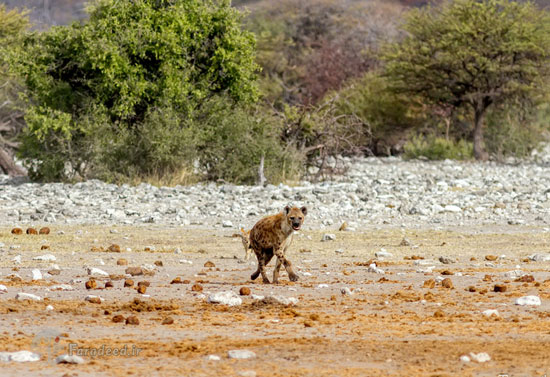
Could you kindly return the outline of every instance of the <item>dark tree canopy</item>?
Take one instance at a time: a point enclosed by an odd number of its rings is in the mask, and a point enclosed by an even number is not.
[[[419,96],[432,105],[453,108],[469,107],[474,117],[473,137],[474,141],[474,154],[477,159],[487,159],[483,144],[483,121],[487,110],[492,104],[522,99],[529,99],[542,84],[548,73],[548,61],[550,48],[549,17],[530,3],[520,3],[504,0],[457,0],[435,8],[430,7],[411,11],[404,26],[408,34],[403,40],[390,46],[385,54],[386,74],[395,90]]]

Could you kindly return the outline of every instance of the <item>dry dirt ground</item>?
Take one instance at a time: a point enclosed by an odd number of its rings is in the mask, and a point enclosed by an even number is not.
[[[8,293],[0,294],[0,351],[40,350],[43,359],[30,363],[1,363],[0,375],[79,376],[413,376],[550,376],[550,289],[549,262],[528,262],[527,255],[550,252],[550,235],[546,229],[522,226],[446,230],[366,229],[353,232],[335,232],[335,241],[321,242],[323,231],[306,229],[296,236],[289,255],[302,279],[292,284],[284,272],[278,285],[267,285],[248,279],[255,268],[253,260],[244,262],[240,239],[231,238],[232,230],[145,227],[53,226],[50,235],[13,235],[8,228],[0,228],[0,242],[5,244],[0,263],[0,283],[8,286]],[[287,306],[244,296],[242,305],[232,307],[210,303],[199,295],[223,291],[237,291],[246,286],[256,295],[273,294],[300,299],[296,305]],[[85,357],[85,365],[54,365],[47,353],[67,353],[71,343],[80,348],[142,349],[138,355]],[[131,287],[123,287],[126,267],[162,262],[154,275],[132,277],[135,283],[145,280],[151,282],[144,296]],[[86,290],[87,273],[84,266],[99,267],[112,276],[97,279],[97,289]],[[382,247],[394,255],[377,264],[386,274],[368,272],[369,262]],[[47,253],[55,254],[61,273],[49,276],[50,263],[31,259]],[[543,305],[530,307],[513,305],[516,298],[526,295],[539,295]],[[486,351],[492,359],[486,363],[462,362],[459,356]],[[244,360],[228,358],[227,351],[236,349],[252,350],[257,357]],[[519,266],[535,280],[516,281],[503,275]],[[36,342],[36,334],[59,331],[58,343]],[[17,292],[33,293],[46,298],[42,301],[15,301]],[[73,280],[74,291],[54,291],[48,287]],[[139,325],[113,322],[116,315],[139,318]],[[421,261],[435,260],[433,273],[418,272]],[[44,280],[31,281],[31,268],[41,268]],[[455,258],[458,262],[446,265],[436,261],[440,255]],[[105,299],[101,304],[83,300],[89,293]],[[451,280],[450,289],[435,281],[439,275]],[[497,309],[501,316],[486,317],[481,312],[487,309]],[[117,243],[122,252],[99,251]],[[506,292],[493,292],[496,284],[506,285]],[[404,236],[410,240],[411,246],[399,246]],[[344,286],[353,291],[352,296],[340,293]],[[16,266],[12,259],[21,254],[22,263]],[[207,355],[220,355],[220,361],[208,360]],[[103,289],[106,281],[112,281],[114,288]],[[127,259],[128,265],[116,265],[120,258]],[[191,289],[196,283],[204,289],[200,292]],[[178,276],[184,284],[170,284]],[[162,324],[168,316],[174,320],[172,324]],[[9,276],[18,273],[22,280]],[[214,267],[203,266],[210,260]]]

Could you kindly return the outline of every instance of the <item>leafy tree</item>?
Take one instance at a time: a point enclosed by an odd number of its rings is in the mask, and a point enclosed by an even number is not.
[[[22,89],[19,81],[13,74],[9,72],[9,53],[18,47],[24,35],[29,27],[28,15],[28,11],[7,10],[4,4],[0,4],[0,168],[4,173],[12,175],[20,175],[25,174],[23,170],[13,162],[12,151],[18,147],[18,143],[16,138],[24,127],[22,112],[18,108],[20,104],[17,94]]]
[[[201,126],[193,121],[201,111],[203,104],[215,98],[223,98],[235,104],[252,102],[256,99],[254,51],[254,35],[241,29],[241,13],[230,6],[230,0],[98,0],[89,7],[89,21],[51,29],[27,39],[24,51],[17,58],[18,67],[28,89],[27,129],[21,155],[33,160],[29,171],[36,179],[68,179],[67,172],[84,177],[101,177],[109,171],[122,175],[132,172],[139,174],[158,173],[158,169],[166,170],[179,169],[184,161],[189,163],[195,130],[189,128]],[[119,140],[126,140],[130,145],[121,144]]]
[[[410,11],[403,28],[409,34],[401,41],[390,46],[384,55],[386,74],[396,91],[420,96],[431,105],[444,110],[468,107],[473,115],[473,132],[474,154],[477,159],[485,159],[489,156],[484,149],[483,126],[487,111],[492,105],[522,100],[526,106],[536,90],[540,89],[548,73],[548,62],[550,47],[549,19],[547,14],[529,2],[523,3],[504,0],[457,0],[435,8],[428,7]]]

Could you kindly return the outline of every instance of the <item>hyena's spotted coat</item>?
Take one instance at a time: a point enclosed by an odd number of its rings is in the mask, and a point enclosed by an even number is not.
[[[273,274],[273,283],[278,283],[279,272],[281,265],[284,265],[291,281],[298,281],[298,275],[293,271],[291,263],[285,258],[285,253],[292,241],[293,232],[299,230],[303,224],[304,218],[307,213],[306,207],[292,207],[286,206],[281,213],[263,218],[254,225],[250,232],[250,248],[254,250],[258,260],[258,269],[250,276],[253,281],[261,274],[264,283],[270,283],[266,274],[265,267],[270,261],[274,255],[278,258]]]

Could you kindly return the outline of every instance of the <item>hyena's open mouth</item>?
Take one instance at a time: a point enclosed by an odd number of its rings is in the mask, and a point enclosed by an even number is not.
[[[294,230],[299,230],[301,226],[301,224],[293,224],[292,227]]]

